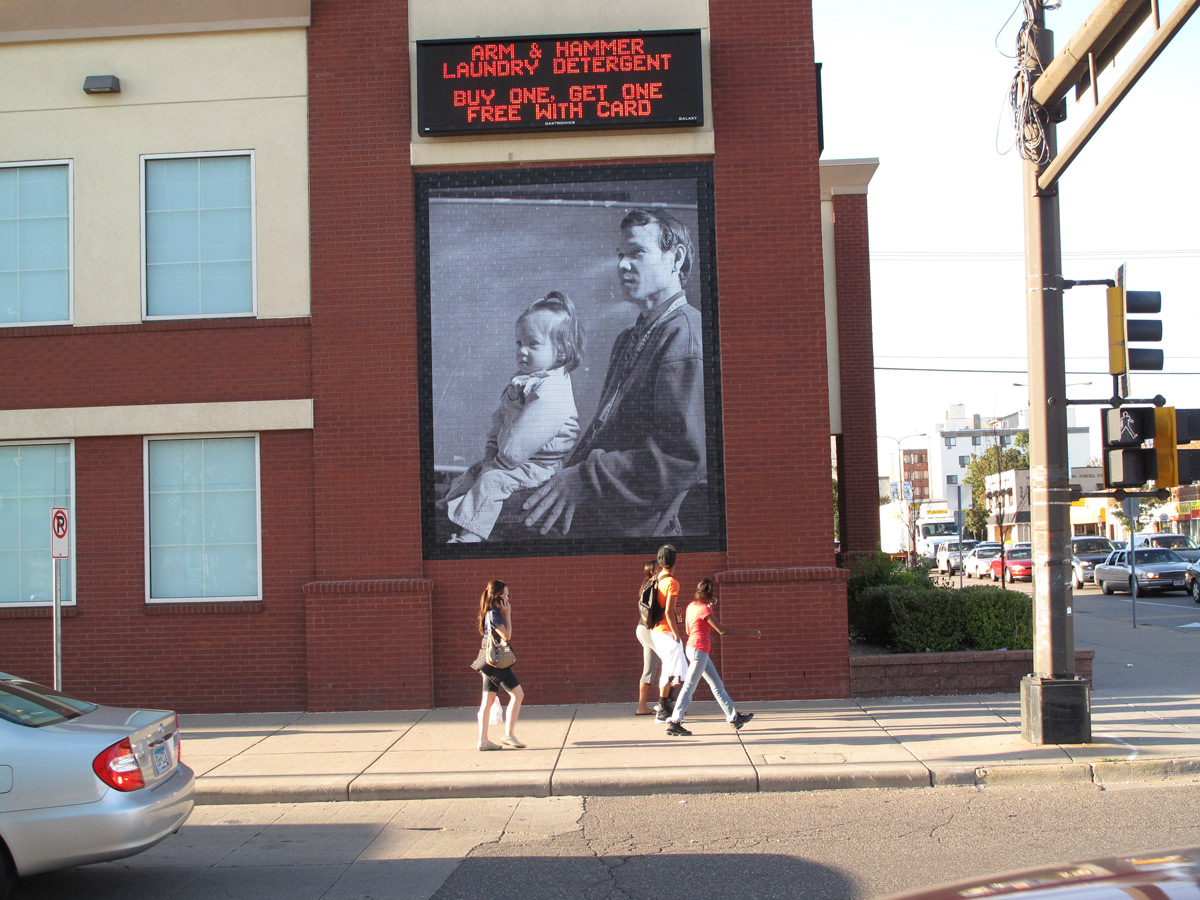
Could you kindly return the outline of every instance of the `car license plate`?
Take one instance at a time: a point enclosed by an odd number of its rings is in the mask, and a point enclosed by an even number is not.
[[[1175,579],[1173,583],[1175,587],[1181,587],[1185,586],[1185,581],[1182,579]]]
[[[153,748],[152,757],[156,774],[161,774],[167,771],[170,767],[171,761],[168,747],[165,743]]]

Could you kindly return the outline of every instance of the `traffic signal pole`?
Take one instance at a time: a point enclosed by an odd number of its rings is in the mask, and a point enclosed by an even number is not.
[[[1032,743],[1081,743],[1091,741],[1089,685],[1075,676],[1070,563],[1070,502],[1062,290],[1075,284],[1062,279],[1058,181],[1072,160],[1200,4],[1200,0],[1180,0],[1165,22],[1160,22],[1158,0],[1102,0],[1058,59],[1053,56],[1053,36],[1045,27],[1045,0],[1024,0],[1025,18],[1018,40],[1018,73],[1011,93],[1023,162],[1026,279],[1030,396],[1030,469],[1034,555],[1034,673],[1021,680],[1022,736]],[[1151,39],[1101,99],[1096,83],[1096,72],[1114,58],[1149,14],[1154,17]],[[1059,154],[1054,123],[1064,118],[1063,101],[1071,89],[1090,88],[1096,107]],[[1200,476],[1200,459],[1175,454],[1174,467]],[[1122,389],[1113,406],[1128,402]]]
[[[1022,737],[1032,743],[1085,743],[1092,740],[1088,683],[1076,677],[1070,577],[1070,494],[1068,454],[1060,216],[1057,182],[1045,191],[1037,184],[1044,168],[1055,158],[1056,143],[1054,118],[1039,111],[1043,129],[1044,150],[1039,154],[1026,154],[1023,164],[1027,323],[1030,393],[1031,401],[1029,413],[1031,514],[1033,536],[1034,672],[1021,681]],[[1046,30],[1042,5],[1037,1],[1031,37],[1039,68],[1053,58],[1053,34]]]

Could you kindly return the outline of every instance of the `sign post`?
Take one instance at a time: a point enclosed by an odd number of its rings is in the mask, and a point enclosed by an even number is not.
[[[65,508],[51,508],[51,556],[52,560],[51,575],[53,602],[53,656],[54,660],[53,685],[56,691],[62,691],[62,638],[61,615],[61,560],[70,557],[70,532],[69,511]]]
[[[1132,617],[1132,624],[1134,628],[1138,627],[1137,618],[1137,602],[1138,598],[1137,579],[1137,572],[1135,560],[1135,535],[1137,528],[1140,505],[1140,500],[1134,497],[1130,497],[1124,500],[1124,511],[1129,522],[1128,556],[1129,562]]]

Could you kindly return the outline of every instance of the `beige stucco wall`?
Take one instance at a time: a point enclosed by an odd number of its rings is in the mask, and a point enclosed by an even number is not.
[[[311,430],[313,426],[313,404],[311,399],[292,400],[223,402],[19,410],[0,410],[0,434],[6,440],[25,440],[126,435],[153,435],[279,430]]]
[[[3,50],[5,77],[0,80],[0,161],[72,158],[74,211],[74,324],[79,325],[134,323],[141,320],[141,234],[140,155],[250,149],[255,152],[258,315],[263,318],[309,315],[309,220],[308,211],[306,30],[302,28],[272,30],[8,44]],[[81,89],[86,75],[117,75],[123,88],[119,95],[85,95]]]
[[[464,38],[700,28],[703,59],[705,100],[705,124],[699,128],[590,132],[541,136],[534,134],[424,138],[417,134],[415,101],[413,111],[411,157],[415,166],[431,165],[702,155],[711,155],[714,151],[712,123],[708,0],[676,0],[655,3],[642,0],[606,0],[589,3],[566,3],[561,0],[541,0],[517,4],[499,3],[494,0],[409,0],[410,71],[413,75],[412,91],[415,99],[416,41]],[[463,22],[471,22],[470,33],[464,33]]]
[[[157,34],[276,27],[306,27],[310,22],[310,0],[205,0],[201,3],[168,0],[0,0],[0,43],[119,36],[138,34]]]

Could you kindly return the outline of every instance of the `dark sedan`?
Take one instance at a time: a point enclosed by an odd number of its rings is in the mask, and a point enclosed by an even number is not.
[[[1190,564],[1185,572],[1185,584],[1189,593],[1196,603],[1200,603],[1200,562],[1194,562]]]
[[[1072,539],[1072,586],[1076,589],[1082,588],[1085,583],[1094,582],[1094,567],[1100,563],[1104,562],[1115,547],[1108,539],[1102,537],[1083,536]]]

